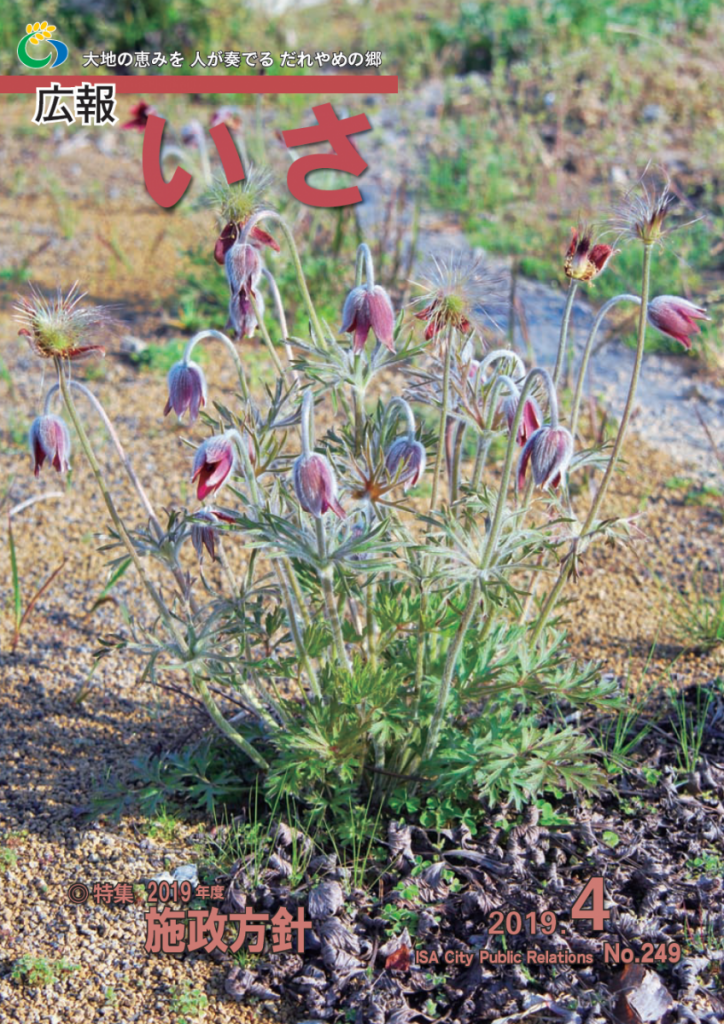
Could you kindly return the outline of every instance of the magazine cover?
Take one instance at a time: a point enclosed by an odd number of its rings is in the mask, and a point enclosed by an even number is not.
[[[713,1024],[724,1019],[724,398],[723,6],[718,0],[443,2],[66,0],[33,7],[6,0],[0,12],[0,875],[0,1022],[384,1024],[510,1022]]]

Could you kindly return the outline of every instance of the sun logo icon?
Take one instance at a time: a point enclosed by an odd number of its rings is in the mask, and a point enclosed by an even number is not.
[[[55,68],[64,62],[68,56],[68,48],[65,43],[51,38],[56,29],[55,25],[50,24],[45,20],[41,22],[37,21],[26,25],[26,34],[19,43],[17,52],[19,60],[28,68],[39,69],[49,66]],[[43,58],[37,58],[28,51],[28,46],[36,47],[47,41],[54,51],[55,57],[51,54]]]

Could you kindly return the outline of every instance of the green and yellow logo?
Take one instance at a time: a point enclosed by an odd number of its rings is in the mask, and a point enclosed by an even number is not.
[[[67,45],[59,40],[55,40],[51,38],[56,29],[55,25],[49,25],[47,21],[26,24],[26,34],[21,40],[18,46],[17,52],[19,60],[27,67],[35,69],[41,69],[46,67],[50,64],[51,69],[57,67],[67,59],[69,51]],[[47,41],[54,51],[55,57],[51,54],[43,58],[37,58],[31,54],[27,47],[35,47]]]

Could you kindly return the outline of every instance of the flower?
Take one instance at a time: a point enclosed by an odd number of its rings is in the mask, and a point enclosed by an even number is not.
[[[526,399],[516,441],[521,447],[525,445],[531,436],[543,424],[543,414],[535,398],[530,397]],[[508,394],[500,403],[499,410],[507,421],[509,432],[512,428],[519,404],[519,395]]]
[[[193,423],[197,417],[200,409],[205,407],[207,403],[207,386],[203,372],[198,364],[192,361],[181,361],[173,366],[169,372],[167,379],[169,395],[164,411],[164,417],[173,409],[180,419],[187,409],[189,413],[189,423]]]
[[[254,245],[237,241],[228,248],[225,257],[225,267],[228,283],[233,294],[243,286],[255,287],[259,280],[262,270],[262,261],[258,249]]]
[[[233,131],[240,131],[243,123],[240,108],[226,105],[219,108],[213,112],[210,122],[210,128],[214,128],[223,123],[225,123]]]
[[[295,462],[293,468],[293,484],[299,502],[303,510],[319,519],[330,509],[340,518],[345,518],[345,513],[337,499],[337,482],[333,468],[326,457],[315,453],[301,455]]]
[[[143,100],[141,100],[131,108],[131,120],[121,125],[121,129],[135,129],[143,132],[147,124],[149,116],[153,115],[158,116],[158,111],[154,107]]]
[[[484,329],[486,319],[495,326],[486,307],[500,298],[501,285],[499,275],[495,274],[480,258],[468,256],[465,252],[452,252],[445,262],[433,257],[427,273],[427,279],[419,285],[425,291],[414,303],[424,308],[415,314],[416,318],[427,322],[424,339],[429,340],[446,327],[455,329],[464,334],[474,331],[481,334]]]
[[[20,297],[15,306],[16,321],[22,325],[19,334],[27,337],[34,351],[43,358],[77,359],[95,353],[104,355],[104,348],[97,344],[86,344],[90,332],[111,324],[113,320],[109,306],[83,307],[79,305],[86,293],[78,293],[76,282],[65,297],[58,289],[55,300],[47,300],[35,289],[31,287],[31,298]]]
[[[253,336],[256,330],[258,322],[251,300],[253,296],[260,314],[263,317],[264,309],[264,302],[262,294],[254,292],[253,288],[242,286],[236,294],[232,294],[229,305],[229,321],[235,332],[237,340]]]
[[[198,481],[197,488],[197,496],[199,501],[203,501],[207,495],[218,492],[236,468],[237,456],[233,438],[230,431],[222,435],[209,438],[200,445],[195,454],[192,471],[192,482]]]
[[[191,539],[200,561],[203,560],[203,551],[205,547],[212,559],[216,558],[215,551],[217,536],[216,524],[220,521],[231,523],[235,521],[234,517],[211,507],[207,507],[197,512],[191,527]]]
[[[572,238],[565,258],[564,269],[567,276],[577,281],[590,281],[602,272],[611,258],[619,250],[614,250],[611,246],[599,243],[592,245],[590,233],[584,229],[572,228]]]
[[[412,487],[416,485],[424,472],[426,463],[426,454],[424,446],[416,440],[406,437],[401,437],[394,441],[387,451],[385,459],[385,465],[390,476],[395,482],[403,484],[405,493]]]
[[[341,333],[354,333],[353,352],[358,355],[363,349],[371,328],[378,341],[394,353],[393,335],[394,329],[394,313],[389,295],[383,287],[376,285],[371,289],[361,285],[350,290],[343,307]]]
[[[523,486],[528,464],[530,462],[535,483],[539,487],[556,487],[565,482],[565,473],[573,455],[574,441],[570,431],[563,427],[555,427],[544,425],[535,431],[525,444],[521,454],[518,472],[517,485],[519,489]]]
[[[65,473],[70,469],[69,460],[71,446],[69,432],[65,422],[59,417],[48,413],[34,419],[29,432],[29,442],[34,461],[34,474],[37,478],[46,457],[59,473]]]
[[[200,121],[196,119],[193,119],[181,129],[181,140],[183,144],[193,148],[200,148],[203,144],[203,127]]]
[[[689,350],[693,346],[689,336],[701,332],[696,320],[710,320],[705,310],[682,298],[674,296],[663,295],[655,298],[649,302],[647,309],[647,317],[650,324],[661,333],[672,338]]]

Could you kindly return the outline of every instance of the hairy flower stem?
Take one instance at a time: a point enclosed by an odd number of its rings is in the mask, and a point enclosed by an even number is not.
[[[328,563],[324,523],[321,517],[316,517],[315,521],[319,556],[322,566],[319,571],[319,577],[324,597],[326,611],[331,625],[335,649],[338,660],[351,674],[352,668],[344,644],[342,629],[334,594],[333,577],[331,567]]]
[[[322,346],[324,342],[324,333],[309,292],[295,240],[291,230],[281,215],[271,210],[264,210],[255,214],[247,221],[241,236],[242,241],[247,241],[253,228],[263,220],[270,219],[278,223],[284,235],[289,247],[296,274],[305,304],[307,308],[317,342]]]
[[[641,296],[629,294],[621,294],[610,299],[602,306],[595,318],[584,349],[580,366],[570,419],[570,430],[575,440],[577,429],[579,412],[586,372],[597,334],[601,324],[610,309],[618,303],[625,301],[630,301],[641,305]]]
[[[263,316],[252,290],[250,288],[249,296],[253,311],[256,318],[259,330],[271,357],[275,368],[280,377],[286,378],[286,371],[280,360],[266,326]]]
[[[90,389],[78,381],[67,379],[68,386],[77,390],[87,398],[106,428],[111,441],[149,519],[159,540],[166,536],[147,495],[127,456],[113,425],[103,406]],[[173,574],[184,601],[188,601],[189,607],[194,614],[198,613],[199,607],[194,597],[189,593],[189,589],[175,552],[171,552]],[[50,388],[45,399],[44,411],[47,415],[53,397],[61,388],[60,383]]]
[[[262,267],[262,273],[268,284],[272,297],[288,361],[291,367],[294,357],[293,351],[289,341],[288,326],[280,292],[275,277],[266,267]],[[292,369],[291,374],[296,383],[298,380],[298,375]]]
[[[455,437],[450,486],[450,503],[453,504],[459,499],[460,471],[464,439],[467,427],[467,424],[463,422],[458,424]]]
[[[443,717],[451,686],[458,655],[463,645],[466,634],[476,610],[480,595],[480,582],[477,578],[472,585],[470,594],[457,631],[450,644],[447,653],[436,704],[422,756],[423,762],[433,754],[436,748]]]
[[[488,567],[496,547],[506,501],[509,482],[517,446],[517,438],[527,399],[531,393],[536,376],[541,377],[545,384],[548,392],[550,424],[552,428],[557,429],[559,420],[557,399],[553,382],[548,372],[540,368],[533,368],[526,378],[520,394],[514,419],[510,429],[504,464],[501,475],[498,496],[493,520],[483,557],[483,569]]]
[[[232,341],[223,333],[214,329],[205,329],[195,334],[186,344],[183,354],[183,362],[188,363],[194,348],[198,343],[207,338],[218,340],[222,342],[232,357],[237,373],[243,398],[249,400],[249,392],[245,374],[240,357]]]
[[[622,448],[633,409],[643,359],[645,343],[652,249],[652,243],[644,243],[641,304],[639,314],[637,347],[635,361],[626,402],[617,434],[607,467],[578,538],[573,542],[570,550],[563,563],[559,575],[544,604],[530,639],[530,643],[535,643],[540,636],[550,615],[554,608],[575,563],[575,553],[577,545],[587,534],[595,520],[610,484]]]
[[[578,281],[571,280],[569,286],[561,327],[558,350],[554,372],[552,376],[554,387],[558,386],[561,374],[566,351],[570,320],[574,301],[578,286]]]
[[[361,285],[363,276],[365,277],[366,287],[369,292],[372,292],[375,286],[374,266],[371,251],[369,247],[366,243],[360,243],[357,249],[356,257],[355,280],[356,288]]]
[[[285,604],[289,625],[301,664],[307,673],[312,691],[317,700],[322,701],[322,694],[315,671],[309,659],[304,645],[302,631],[299,626],[293,600],[290,593],[290,583],[285,574],[287,559],[280,557],[271,559]],[[245,477],[250,491],[252,500],[256,508],[260,509],[261,499],[254,468],[249,457],[247,446],[238,431],[233,431],[235,443],[243,464]],[[299,594],[300,608],[303,608],[303,600]],[[294,574],[291,570],[289,576],[294,580]]]
[[[190,667],[189,672],[193,688],[200,696],[210,716],[216,725],[232,743],[238,747],[259,767],[263,770],[268,770],[269,764],[244,737],[239,734],[225,718],[216,704],[212,695],[205,681],[201,677],[197,677]]]
[[[254,712],[272,730],[277,728],[279,723],[266,710],[258,698],[248,686],[244,679],[238,678],[242,695],[247,701]],[[221,537],[217,537],[218,557],[231,592],[232,600],[236,605],[239,600],[239,588],[230,563]],[[249,673],[252,678],[254,685],[261,693],[264,698],[274,710],[279,720],[284,721],[284,716],[281,709],[262,685],[253,670],[249,667]],[[246,654],[249,654],[247,638]]]
[[[491,437],[485,437],[481,435],[478,439],[477,446],[476,456],[472,478],[472,486],[474,492],[479,492],[482,480],[482,476],[491,442]]]
[[[56,358],[55,362],[62,396],[69,416],[76,430],[79,440],[100,490],[112,521],[149,595],[156,606],[164,623],[176,642],[181,657],[186,658],[191,653],[178,625],[148,575],[117,511],[101,469],[74,404],[70,387],[60,360]],[[264,758],[226,721],[204,681],[196,678],[190,665],[188,669],[192,684],[202,700],[210,716],[225,735],[260,767],[266,771],[268,765]]]
[[[367,584],[365,597],[367,645],[368,661],[371,669],[375,670],[377,666],[377,650],[378,630],[377,623],[374,612],[375,585],[371,579]]]
[[[446,339],[442,389],[442,400],[438,432],[438,446],[433,473],[432,490],[430,509],[431,514],[436,509],[443,456],[445,449],[445,438],[449,404],[449,386],[453,344],[455,332],[453,328],[449,328]]]

